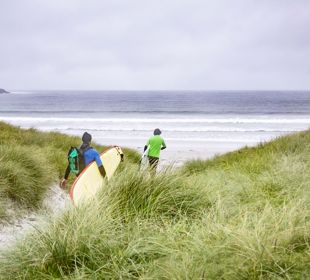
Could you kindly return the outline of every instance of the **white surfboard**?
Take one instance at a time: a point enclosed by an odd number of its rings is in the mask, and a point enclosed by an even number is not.
[[[140,160],[140,171],[145,171],[148,167],[149,164],[148,159],[148,154],[149,148],[147,148],[146,152],[145,150]]]
[[[104,179],[100,173],[96,162],[92,162],[86,167],[76,179],[73,184],[70,190],[70,196],[76,206],[83,202],[95,197],[99,189],[103,187],[104,183]],[[123,157],[123,153],[120,147],[115,146],[103,152],[100,156],[103,166],[106,172],[106,177],[108,180],[112,177]]]

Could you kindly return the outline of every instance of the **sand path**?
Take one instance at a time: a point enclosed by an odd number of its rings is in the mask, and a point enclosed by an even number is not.
[[[29,231],[33,230],[38,225],[47,221],[47,217],[56,216],[63,212],[66,209],[72,206],[69,196],[64,190],[60,189],[58,185],[53,185],[47,192],[46,196],[42,204],[42,208],[37,212],[33,212],[29,213],[24,216],[10,222],[11,223],[0,224],[0,251],[8,248],[15,245],[16,241],[25,236]]]

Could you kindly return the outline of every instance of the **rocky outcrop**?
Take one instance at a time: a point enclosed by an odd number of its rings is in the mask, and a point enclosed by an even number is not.
[[[0,94],[5,93],[9,93],[9,92],[5,90],[0,88]]]

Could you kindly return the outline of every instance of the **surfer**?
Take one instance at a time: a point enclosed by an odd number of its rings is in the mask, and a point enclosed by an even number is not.
[[[161,134],[161,130],[158,128],[156,128],[153,133],[155,135],[148,139],[148,141],[144,148],[144,153],[149,147],[149,149],[147,154],[150,167],[153,172],[157,172],[156,171],[158,165],[160,153],[160,151],[166,149],[166,145],[164,139],[160,136]]]
[[[100,154],[93,148],[90,145],[92,138],[92,137],[89,133],[85,132],[82,137],[82,142],[83,142],[79,149],[75,148],[71,148],[68,155],[69,163],[66,169],[64,177],[60,182],[60,186],[61,188],[65,188],[67,183],[68,178],[71,171],[77,174],[75,175],[78,176],[86,166],[90,163],[94,161],[96,161],[100,173],[103,177],[107,176],[101,160],[100,158]],[[81,157],[79,166],[75,166],[76,158],[77,160],[80,156],[80,159]],[[71,161],[69,160],[72,159]]]

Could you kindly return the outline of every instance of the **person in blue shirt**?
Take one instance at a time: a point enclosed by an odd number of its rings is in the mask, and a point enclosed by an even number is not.
[[[85,132],[82,137],[82,142],[83,142],[79,150],[82,154],[84,159],[84,163],[83,166],[80,171],[77,175],[78,176],[86,166],[90,163],[94,161],[96,161],[100,173],[103,177],[107,176],[101,160],[100,158],[100,154],[93,148],[90,145],[92,138],[92,137],[89,133]],[[61,188],[65,188],[67,183],[68,178],[70,174],[70,166],[68,163],[68,166],[65,172],[64,178],[61,180],[60,185]]]

